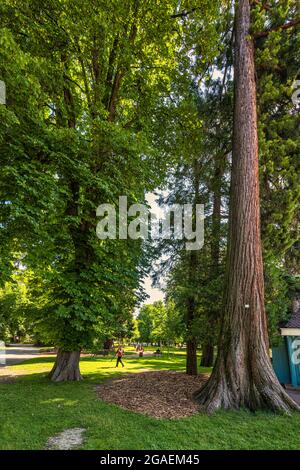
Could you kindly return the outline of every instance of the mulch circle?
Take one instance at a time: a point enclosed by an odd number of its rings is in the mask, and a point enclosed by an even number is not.
[[[172,371],[146,371],[148,372],[126,374],[121,377],[107,381],[97,387],[97,395],[104,401],[118,405],[122,408],[140,413],[159,419],[176,419],[193,415],[199,411],[199,406],[193,398],[193,394],[202,387],[209,376],[205,373],[197,376],[189,376],[182,372]]]

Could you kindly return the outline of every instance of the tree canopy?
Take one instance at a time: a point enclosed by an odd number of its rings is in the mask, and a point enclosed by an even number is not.
[[[291,409],[277,383],[269,361],[268,348],[279,341],[278,324],[290,314],[291,298],[299,288],[299,216],[300,212],[299,105],[292,99],[300,68],[299,6],[297,0],[259,2],[255,1],[131,0],[126,2],[118,0],[52,0],[42,3],[37,0],[3,0],[0,6],[1,21],[0,48],[0,79],[6,85],[6,103],[0,106],[0,144],[1,164],[0,187],[0,339],[7,340],[27,333],[59,350],[51,376],[55,380],[80,380],[79,359],[81,351],[115,339],[135,338],[144,343],[187,344],[187,374],[197,375],[197,347],[202,349],[202,365],[215,367],[209,384],[197,397],[207,409],[238,407]],[[200,251],[187,251],[184,239],[134,240],[124,237],[97,239],[97,209],[100,204],[118,206],[120,196],[127,196],[127,204],[146,204],[146,194],[160,191],[160,204],[205,206],[205,244]],[[165,301],[147,305],[143,281],[150,273],[156,281],[161,276],[166,278]],[[253,365],[268,372],[257,376]]]

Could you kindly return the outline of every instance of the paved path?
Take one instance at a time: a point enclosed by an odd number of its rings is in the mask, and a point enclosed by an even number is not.
[[[7,347],[6,346],[5,351],[0,349],[0,367],[2,368],[23,362],[24,361],[36,357],[39,353],[39,348],[31,345],[17,344],[13,344]]]
[[[299,405],[300,405],[300,390],[297,390],[287,389],[287,391],[291,398]]]

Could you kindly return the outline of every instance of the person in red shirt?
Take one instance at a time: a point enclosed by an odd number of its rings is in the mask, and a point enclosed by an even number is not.
[[[124,363],[123,363],[122,359],[124,356],[124,350],[122,346],[119,346],[117,350],[116,356],[117,358],[116,366],[114,367],[118,367],[119,363],[121,363],[122,367],[124,367]]]

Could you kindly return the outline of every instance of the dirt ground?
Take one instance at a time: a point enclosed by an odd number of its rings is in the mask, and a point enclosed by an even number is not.
[[[188,376],[184,372],[168,371],[149,371],[135,374],[132,373],[106,382],[96,387],[99,398],[107,402],[116,404],[125,409],[145,414],[156,418],[175,419],[193,415],[199,411],[198,405],[193,398],[193,393],[199,389],[208,378],[208,375]]]

